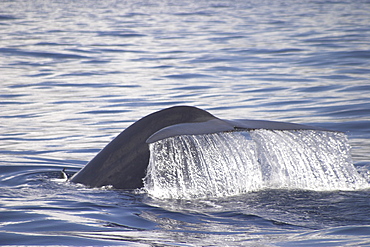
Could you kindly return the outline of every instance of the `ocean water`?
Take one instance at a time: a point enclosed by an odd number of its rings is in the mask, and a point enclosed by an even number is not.
[[[84,166],[103,147],[129,125],[149,113],[175,105],[197,106],[223,119],[247,118],[302,123],[343,132],[347,136],[353,165],[362,178],[370,181],[370,4],[369,0],[247,1],[208,1],[204,0],[166,1],[89,1],[53,0],[5,1],[0,3],[0,245],[112,245],[147,246],[370,246],[370,189],[360,189],[323,191],[314,189],[270,188],[233,195],[196,198],[159,198],[142,191],[129,191],[100,188],[93,189],[66,182],[58,177],[64,167],[70,176]]]

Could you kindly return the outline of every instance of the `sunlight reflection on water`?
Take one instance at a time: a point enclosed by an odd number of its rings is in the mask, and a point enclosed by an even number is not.
[[[368,192],[329,194],[318,194],[300,195],[276,191],[265,197],[261,194],[203,203],[191,202],[194,207],[189,211],[189,205],[176,207],[176,203],[154,201],[144,195],[106,190],[91,190],[53,182],[47,179],[58,177],[60,170],[65,167],[73,174],[112,139],[133,122],[150,113],[174,105],[194,105],[225,119],[250,118],[304,123],[345,132],[349,138],[356,168],[369,175],[370,132],[369,63],[369,4],[365,1],[276,1],[272,2],[250,1],[156,1],[146,0],[138,2],[116,1],[32,1],[1,1],[0,6],[0,82],[1,196],[2,220],[1,241],[18,244],[55,243],[55,238],[66,244],[141,244],[162,243],[166,238],[170,244],[195,244],[202,239],[205,244],[228,243],[232,245],[262,243],[283,245],[340,243],[368,243]],[[220,208],[219,214],[210,213],[209,208]],[[351,229],[360,231],[360,235],[351,234]],[[202,219],[202,224],[193,223],[195,219]],[[32,229],[45,227],[39,233]],[[261,196],[261,200],[252,200],[254,196]],[[348,229],[342,226],[358,224]],[[311,231],[322,227],[331,229]],[[244,207],[235,207],[234,203],[239,203]],[[268,204],[273,197],[275,204]],[[253,221],[251,214],[259,218]],[[54,232],[46,230],[50,226]]]

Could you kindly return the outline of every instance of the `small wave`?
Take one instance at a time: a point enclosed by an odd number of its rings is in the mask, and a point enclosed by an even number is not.
[[[15,16],[11,15],[0,15],[0,21],[4,21],[13,20],[19,19]]]
[[[213,77],[210,75],[195,73],[184,73],[182,74],[174,74],[165,76],[166,78],[177,79],[191,79],[196,78],[209,77]]]
[[[61,172],[64,167],[53,166],[41,165],[12,165],[8,166],[4,165],[1,168],[0,179],[0,183],[1,187],[9,187],[9,186],[14,188],[19,186],[23,187],[27,186],[31,184],[42,184],[42,180],[56,179],[60,179]],[[70,176],[79,170],[75,168],[68,167],[68,172],[66,173]]]
[[[66,59],[87,59],[91,57],[79,55],[73,54],[63,53],[47,52],[27,51],[19,49],[11,48],[0,48],[0,53],[17,56],[37,57],[49,58]]]

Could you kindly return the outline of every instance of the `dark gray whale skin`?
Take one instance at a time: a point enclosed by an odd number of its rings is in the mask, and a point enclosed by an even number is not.
[[[149,143],[174,136],[190,134],[207,134],[220,132],[257,129],[290,130],[310,129],[311,130],[326,130],[320,128],[297,124],[268,121],[254,120],[222,120],[203,110],[195,107],[187,106],[177,106],[165,109],[146,116],[136,122],[123,131],[104,148],[83,168],[70,179],[71,182],[83,184],[90,187],[98,187],[110,185],[117,189],[134,189],[143,187],[143,181],[149,161]]]

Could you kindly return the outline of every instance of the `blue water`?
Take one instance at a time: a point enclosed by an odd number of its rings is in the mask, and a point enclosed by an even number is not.
[[[48,245],[213,246],[225,245],[236,246],[370,246],[370,190],[345,191],[265,190],[228,197],[191,200],[156,199],[145,193],[107,189],[91,189],[59,180],[60,171],[65,167],[70,175],[76,172],[121,131],[140,118],[157,110],[176,105],[190,105],[202,108],[221,118],[230,119],[246,118],[274,120],[308,124],[345,132],[352,147],[352,159],[357,170],[365,177],[370,177],[370,2],[366,0],[320,1],[220,1],[193,0],[177,1],[86,1],[18,0],[0,2],[0,203],[0,245]]]

